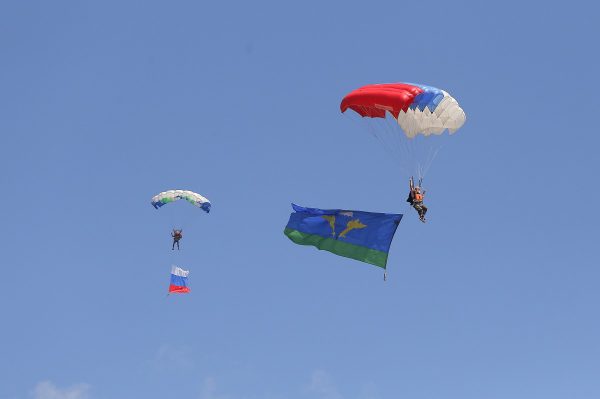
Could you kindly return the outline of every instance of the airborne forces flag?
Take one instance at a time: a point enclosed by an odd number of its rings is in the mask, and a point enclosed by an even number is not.
[[[377,213],[336,209],[332,210],[326,210],[314,208],[307,208],[292,204],[294,210],[283,233],[295,243],[302,245],[311,245],[334,254],[350,258],[378,266],[385,269],[387,262],[390,245],[398,225],[402,218],[403,214],[395,214]]]

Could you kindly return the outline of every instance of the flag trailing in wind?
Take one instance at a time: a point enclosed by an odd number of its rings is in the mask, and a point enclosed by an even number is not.
[[[170,280],[169,293],[189,293],[190,291],[188,284],[188,278],[189,271],[184,270],[176,266],[172,266],[172,268]]]
[[[343,210],[338,209],[328,210],[313,208],[307,208],[292,204],[294,210],[284,231],[285,235],[297,244],[314,246],[321,250],[325,250],[335,254],[375,265],[385,269],[387,262],[390,245],[398,225],[402,218],[403,214],[390,214]]]

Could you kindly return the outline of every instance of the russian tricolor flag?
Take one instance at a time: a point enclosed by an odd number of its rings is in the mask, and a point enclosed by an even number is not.
[[[169,293],[187,293],[191,291],[188,287],[188,277],[189,271],[184,270],[176,266],[172,266],[171,276],[169,289]]]

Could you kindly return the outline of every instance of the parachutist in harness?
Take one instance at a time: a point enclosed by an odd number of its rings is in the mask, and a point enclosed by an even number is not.
[[[413,178],[412,176],[409,181],[410,191],[407,200],[413,208],[417,211],[419,215],[419,219],[424,223],[426,222],[425,215],[428,209],[423,203],[425,192],[420,186],[422,182],[420,178],[419,185],[415,186]]]
[[[180,239],[181,241],[182,236],[182,232],[181,228],[180,230],[173,229],[171,235],[173,238],[173,242],[172,249],[173,251],[176,244],[179,250],[180,249],[179,244]]]

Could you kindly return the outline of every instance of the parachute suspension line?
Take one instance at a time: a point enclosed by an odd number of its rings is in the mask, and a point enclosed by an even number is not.
[[[366,126],[368,131],[381,145],[394,163],[398,165],[398,160],[403,158],[398,156],[398,155],[403,153],[397,149],[399,145],[397,138],[397,127],[393,127],[391,123],[387,119],[389,118],[372,118],[359,116],[359,113],[352,113],[352,119],[358,121],[363,127]],[[401,164],[399,164],[406,173],[405,167]],[[365,106],[365,111],[367,110]]]
[[[385,118],[365,118],[372,134],[378,139],[383,146],[385,150],[391,157],[394,162],[403,172],[406,176],[410,176],[413,172],[411,165],[414,165],[412,145],[406,138],[398,125],[397,121],[391,114],[387,114]]]
[[[394,115],[389,115],[389,122],[393,124],[390,127],[395,139],[394,143],[398,149],[399,158],[398,159],[406,175],[407,176],[420,175],[420,158],[421,160],[420,148],[422,143],[419,142],[421,138],[419,137],[408,137],[400,126],[397,119],[392,116]]]
[[[430,165],[430,160],[429,162],[430,156],[431,151],[427,151],[427,155],[419,165],[420,168],[419,173],[419,177],[421,181],[425,176],[428,170]]]
[[[390,117],[390,120],[394,120],[394,131],[397,148],[399,149],[399,160],[402,164],[402,168],[407,176],[413,176],[418,170],[419,157],[418,154],[418,143],[415,137],[411,138],[406,136],[404,132],[399,125],[397,119]]]
[[[181,210],[176,208],[171,209],[165,210],[168,215],[168,219],[169,223],[172,227],[172,230],[184,230],[186,226],[184,222],[183,221],[183,217],[181,213]],[[178,208],[181,208],[181,206],[178,206]],[[179,204],[182,205],[184,204]]]
[[[410,173],[409,167],[409,163],[407,163],[407,159],[408,151],[407,153],[406,143],[404,143],[400,134],[399,127],[397,124],[397,120],[388,112],[387,112],[383,122],[386,129],[386,133],[389,138],[390,147],[395,154],[394,160],[403,171],[405,174]]]
[[[438,138],[434,138],[429,136],[418,136],[413,139],[415,142],[413,149],[414,157],[415,173],[418,178],[424,178],[427,174],[430,168],[442,147]]]
[[[392,158],[393,161],[395,157],[392,136],[386,123],[387,122],[385,118],[383,120],[374,118],[365,118],[369,127],[371,134],[383,145],[384,149]],[[383,129],[379,128],[378,125],[382,125]]]
[[[426,176],[441,147],[440,142],[432,135],[426,136],[422,134],[418,134],[413,137],[408,137],[400,126],[397,119],[391,113],[387,112],[384,118],[361,116],[363,114],[368,114],[369,108],[365,106],[354,110],[359,112],[344,113],[363,128],[367,127],[367,131],[377,140],[391,158],[393,162],[401,171],[406,177],[415,176],[422,178]]]
[[[391,113],[387,113],[385,118],[387,130],[390,137],[391,145],[394,149],[397,155],[396,160],[401,168],[407,176],[412,174],[411,165],[413,164],[412,153],[412,144],[404,135],[399,126],[396,118]]]
[[[442,147],[441,148],[441,145],[436,148],[431,147],[428,156],[426,160],[425,167],[423,173],[423,178],[433,163],[433,162],[437,156]]]

